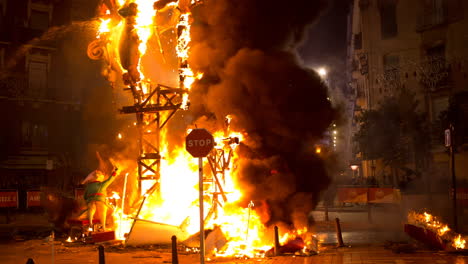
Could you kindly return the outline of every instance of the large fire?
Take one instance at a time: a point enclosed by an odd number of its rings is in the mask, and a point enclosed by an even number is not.
[[[120,73],[124,85],[131,87],[133,93],[141,97],[142,102],[156,103],[152,97],[155,84],[166,81],[172,85],[176,83],[179,88],[186,91],[190,90],[193,83],[202,78],[203,72],[194,72],[189,66],[190,43],[191,7],[201,3],[197,0],[164,0],[154,1],[136,0],[128,1],[120,0],[116,3],[107,0],[100,8],[99,27],[96,40],[90,44],[88,55],[93,59],[104,59],[108,64],[104,74],[114,86]],[[199,232],[198,189],[198,176],[196,160],[187,153],[184,147],[169,151],[167,129],[163,127],[151,143],[158,147],[161,157],[159,171],[147,170],[142,173],[150,179],[141,181],[141,199],[139,208],[124,208],[126,196],[127,175],[125,175],[125,185],[122,193],[113,193],[111,199],[115,208],[114,212],[116,235],[123,241],[131,229],[135,217],[179,227],[188,237]],[[210,229],[220,227],[228,243],[221,248],[215,248],[211,254],[221,256],[229,255],[257,256],[272,247],[274,238],[267,231],[255,209],[256,205],[252,202],[245,208],[235,204],[242,196],[242,192],[236,183],[236,170],[231,167],[237,160],[236,147],[243,138],[242,132],[230,130],[229,121],[232,117],[228,116],[225,131],[209,131],[215,135],[216,146],[208,158],[212,158],[210,166],[205,166],[204,186],[205,228]],[[170,77],[162,76],[163,81],[151,79],[152,54],[159,53],[164,63],[170,60],[169,56],[174,53],[177,58],[177,67],[172,71],[177,73]],[[304,230],[296,230],[294,234],[284,234],[281,239],[283,242],[308,233]],[[185,109],[188,105],[188,92],[182,95],[180,108]],[[129,166],[123,161],[115,160],[114,164],[122,170]],[[150,120],[138,120],[138,126],[150,126]],[[214,166],[221,160],[225,167],[220,169]],[[149,134],[156,132],[148,128],[145,132]],[[157,195],[153,195],[155,191],[154,185],[158,186]],[[118,133],[118,138],[122,140],[122,133]],[[135,170],[134,174],[140,173]]]

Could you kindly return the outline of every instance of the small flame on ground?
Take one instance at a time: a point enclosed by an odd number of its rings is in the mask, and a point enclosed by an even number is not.
[[[466,242],[465,238],[464,240],[460,234],[453,240],[453,244],[452,245],[457,249],[465,249]]]

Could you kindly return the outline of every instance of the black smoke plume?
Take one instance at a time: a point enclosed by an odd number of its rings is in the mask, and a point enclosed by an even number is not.
[[[203,79],[196,83],[190,94],[191,108],[196,115],[221,123],[228,114],[233,116],[231,126],[234,130],[243,131],[246,137],[238,149],[241,158],[237,168],[245,195],[243,203],[247,204],[250,200],[257,201],[257,210],[265,213],[264,222],[269,225],[281,222],[300,228],[307,224],[307,214],[315,206],[321,191],[326,188],[330,180],[326,173],[322,162],[313,152],[314,143],[319,139],[335,117],[335,112],[327,98],[327,90],[317,73],[303,66],[297,56],[296,49],[303,39],[305,29],[314,22],[326,6],[326,0],[292,0],[288,1],[266,0],[207,0],[192,10],[194,20],[191,28],[192,44],[189,62],[192,68],[196,71],[205,73]]]

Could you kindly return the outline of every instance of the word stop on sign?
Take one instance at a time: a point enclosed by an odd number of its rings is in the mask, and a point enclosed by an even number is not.
[[[190,147],[200,147],[209,146],[213,144],[212,140],[210,139],[203,139],[199,140],[188,140],[187,142],[187,146]]]
[[[204,129],[194,129],[187,135],[186,140],[186,149],[192,156],[197,157],[205,157],[212,149],[214,145],[214,139],[212,135],[208,131]]]

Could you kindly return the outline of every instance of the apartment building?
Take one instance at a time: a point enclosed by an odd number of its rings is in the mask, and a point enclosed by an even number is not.
[[[25,208],[25,192],[47,185],[65,189],[71,185],[74,177],[80,173],[80,153],[82,149],[81,119],[82,103],[82,84],[79,80],[79,73],[75,74],[71,70],[73,62],[63,53],[67,52],[66,42],[63,38],[73,19],[73,1],[65,0],[0,0],[0,107],[1,111],[0,120],[2,128],[0,132],[0,189],[11,189],[19,191],[19,208]]]
[[[363,110],[376,109],[385,97],[395,95],[399,89],[404,88],[414,93],[419,102],[418,111],[426,114],[428,123],[433,125],[439,119],[440,113],[448,109],[451,96],[468,90],[468,48],[466,44],[468,40],[468,2],[461,0],[354,0],[351,4],[348,31],[348,53],[349,85],[355,90],[355,115],[359,115]],[[449,157],[443,143],[443,134],[438,134],[426,139],[431,142],[432,159],[430,169],[432,188],[437,189],[441,182],[448,184],[449,178]],[[357,158],[362,160],[360,171],[364,177],[382,177],[382,165],[377,161],[363,160],[357,152]],[[456,173],[459,180],[468,179],[467,171],[463,166],[468,160],[468,156],[461,151],[456,156]],[[359,123],[353,128],[357,131]]]

